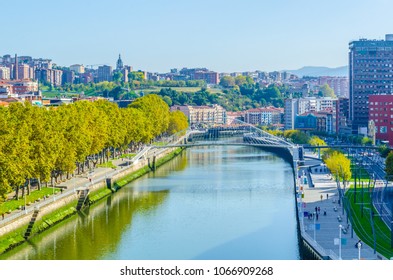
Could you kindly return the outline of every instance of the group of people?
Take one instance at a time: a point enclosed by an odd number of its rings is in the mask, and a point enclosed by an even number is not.
[[[317,221],[321,212],[321,210],[319,206],[317,207],[316,205],[315,209],[315,212],[313,213],[309,212],[308,215],[308,219],[310,220],[314,218],[314,214]],[[327,215],[326,208],[323,212],[323,215],[325,216]]]

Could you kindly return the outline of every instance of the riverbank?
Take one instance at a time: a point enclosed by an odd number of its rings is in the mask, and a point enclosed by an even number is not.
[[[42,232],[54,225],[77,213],[76,208],[79,196],[77,192],[79,188],[89,188],[89,203],[92,204],[112,194],[114,192],[106,187],[106,179],[111,178],[114,188],[117,189],[122,187],[130,182],[151,171],[148,165],[149,158],[156,157],[156,168],[171,160],[182,152],[184,148],[173,148],[161,151],[156,154],[155,152],[137,161],[132,163],[120,159],[114,162],[116,169],[99,169],[89,178],[69,180],[70,181],[62,183],[62,187],[67,190],[52,198],[35,205],[25,213],[21,212],[16,214],[14,219],[1,226],[0,231],[0,254],[5,252],[26,241],[24,238],[27,226],[32,223],[31,232],[31,236]],[[40,210],[37,219],[33,221],[34,210]]]

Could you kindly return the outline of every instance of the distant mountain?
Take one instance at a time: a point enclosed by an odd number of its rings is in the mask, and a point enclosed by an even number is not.
[[[324,67],[312,66],[306,66],[296,70],[284,70],[290,73],[294,74],[300,77],[307,76],[312,76],[316,77],[323,76],[348,76],[348,66],[344,66],[335,68]]]

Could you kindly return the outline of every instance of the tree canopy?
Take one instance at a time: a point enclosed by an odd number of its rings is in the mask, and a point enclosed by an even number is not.
[[[103,99],[94,102],[86,101],[78,101],[72,104],[49,109],[33,106],[29,103],[13,103],[7,108],[0,108],[0,168],[0,200],[13,189],[18,193],[19,189],[29,183],[31,178],[35,178],[43,182],[48,182],[51,178],[56,179],[60,176],[74,172],[82,168],[94,158],[104,161],[117,150],[122,151],[135,148],[142,143],[146,143],[163,134],[174,133],[186,129],[188,125],[185,115],[180,112],[170,113],[168,105],[158,95],[148,95],[135,100],[130,107],[121,109],[115,104]]]
[[[327,84],[325,84],[320,87],[320,95],[324,97],[329,97],[336,98],[336,96],[333,89]]]
[[[348,181],[352,176],[350,167],[351,163],[351,161],[342,153],[338,151],[332,151],[329,153],[324,155],[324,161],[327,167],[333,175],[334,176],[340,178],[345,181]]]

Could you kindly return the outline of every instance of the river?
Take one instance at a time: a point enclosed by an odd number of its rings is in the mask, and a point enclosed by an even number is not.
[[[34,259],[43,260],[52,259],[65,260],[70,259],[113,260],[183,259],[187,260],[198,259],[242,259],[246,260],[259,259],[288,260],[300,259],[297,230],[293,178],[293,172],[289,163],[273,154],[254,147],[198,147],[187,149],[182,154],[163,166],[126,186],[113,195],[99,202],[77,215],[32,238],[26,243],[1,256],[0,259]]]

